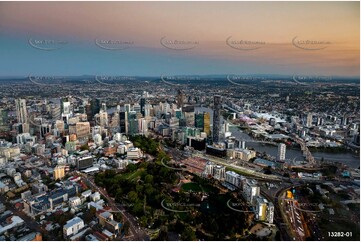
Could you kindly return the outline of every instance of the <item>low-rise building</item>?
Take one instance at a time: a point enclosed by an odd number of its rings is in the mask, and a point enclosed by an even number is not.
[[[113,233],[117,234],[120,231],[122,224],[114,220],[113,216],[114,215],[107,211],[102,212],[101,210],[98,214],[97,212],[97,216],[99,220],[99,224],[103,226],[107,229]]]
[[[69,206],[73,208],[78,206],[81,205],[81,199],[78,197],[73,197],[69,198]]]
[[[79,231],[85,227],[84,222],[81,218],[77,217],[74,217],[74,218],[68,221],[67,222],[63,227],[63,234],[64,238],[66,238],[72,235],[74,235],[78,233]]]
[[[235,159],[239,159],[241,160],[248,161],[253,158],[256,157],[256,152],[252,150],[244,149],[240,148],[237,148],[230,150],[230,152],[227,152],[228,156],[229,156]]]
[[[138,159],[142,157],[143,157],[143,155],[142,151],[138,148],[129,148],[127,152],[127,158],[133,160]]]

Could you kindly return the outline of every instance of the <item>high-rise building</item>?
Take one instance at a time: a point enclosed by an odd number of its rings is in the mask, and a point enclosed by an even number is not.
[[[145,116],[145,106],[146,102],[145,98],[141,98],[140,101],[140,111],[143,116],[144,118]]]
[[[173,117],[169,119],[169,127],[172,128],[178,128],[179,126],[179,119],[175,117]]]
[[[137,113],[141,113],[141,106],[137,103],[133,105],[133,110]]]
[[[63,120],[56,120],[55,124],[55,128],[59,131],[60,134],[64,132],[65,131],[64,128],[65,130],[65,125]]]
[[[185,111],[184,116],[186,120],[186,125],[189,127],[194,127],[195,123],[195,113],[193,112],[186,112]]]
[[[76,133],[78,140],[83,141],[87,141],[89,139],[90,133],[90,123],[88,122],[77,122],[76,125]]]
[[[177,97],[177,102],[178,108],[183,108],[184,103],[185,99],[185,95],[183,91],[182,90],[178,90]]]
[[[99,125],[103,127],[107,127],[109,123],[108,120],[108,113],[105,111],[101,110],[99,113]]]
[[[216,165],[213,169],[213,177],[218,180],[224,180],[225,178],[225,167],[220,165]]]
[[[127,115],[128,116],[126,111],[122,112],[120,112],[119,115],[120,132],[120,133],[124,133],[127,134],[128,132],[128,119]]]
[[[62,179],[65,175],[65,166],[59,165],[55,167],[54,170],[53,174],[54,180]]]
[[[67,115],[71,113],[71,103],[67,101],[63,101],[62,104],[62,113],[65,115]]]
[[[144,110],[144,117],[146,117],[153,116],[151,112],[153,109],[152,110],[152,106],[151,104],[147,104],[146,102]]]
[[[246,200],[250,203],[253,204],[256,198],[256,197],[260,195],[260,188],[254,180],[253,180],[248,179],[244,181],[242,185],[243,187],[243,195]]]
[[[10,129],[8,123],[8,111],[3,109],[0,109],[0,132],[4,131],[8,131]]]
[[[26,105],[26,100],[24,99],[16,99],[15,102],[16,107],[16,111],[17,119],[19,123],[28,123],[28,119]]]
[[[138,119],[138,129],[139,133],[144,135],[147,134],[148,130],[148,123],[146,119],[145,118],[142,118]]]
[[[217,143],[219,142],[220,124],[220,120],[221,102],[221,96],[217,95],[215,96],[214,97],[214,101],[213,126],[213,143]]]
[[[56,120],[62,119],[61,118],[61,109],[60,105],[56,104],[51,104],[50,107],[51,117]]]
[[[129,104],[124,104],[124,110],[129,113],[131,110],[131,105]]]
[[[101,100],[97,98],[96,99],[92,99],[90,102],[91,110],[91,120],[95,115],[96,114],[100,112],[100,110]]]
[[[278,146],[278,152],[277,159],[280,161],[284,161],[285,159],[286,149],[286,145],[282,143],[281,142]]]
[[[203,132],[204,130],[204,113],[196,113],[195,116],[195,126],[196,128],[200,128]]]
[[[111,117],[111,121],[109,125],[110,127],[115,128],[119,127],[119,111],[116,111]]]
[[[102,103],[102,105],[101,110],[105,112],[107,111],[106,103]]]
[[[233,171],[229,171],[225,172],[225,181],[239,188],[240,186],[241,188],[242,182],[243,177],[237,173],[236,173]]]
[[[257,197],[255,201],[255,211],[256,219],[260,221],[264,221],[266,220],[267,204],[267,200],[261,197]]]
[[[266,199],[260,196],[258,196],[255,201],[255,210],[256,219],[260,221],[264,221],[272,224],[274,219],[274,206],[272,202],[270,202]]]
[[[206,136],[210,136],[210,113],[208,112],[204,112],[204,116],[203,114],[204,119],[203,124],[204,124],[203,131],[204,132],[208,135]]]
[[[308,113],[306,121],[306,126],[308,127],[312,127],[312,123],[313,119],[312,113]]]
[[[137,121],[136,111],[130,111],[128,115],[128,121],[129,127],[128,132],[130,135],[134,135],[138,133],[138,119]]]

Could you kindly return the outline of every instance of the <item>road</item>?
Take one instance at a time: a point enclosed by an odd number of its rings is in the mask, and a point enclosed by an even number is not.
[[[114,213],[118,212],[122,214],[123,218],[129,222],[130,226],[130,235],[125,237],[124,239],[131,240],[141,241],[142,240],[149,240],[149,237],[144,230],[142,230],[134,216],[125,210],[123,206],[114,202],[114,198],[110,197],[107,193],[106,190],[96,185],[91,177],[89,177],[85,174],[78,172],[77,171],[77,175],[80,175],[86,182],[89,185],[95,190],[99,192],[106,200],[108,204],[109,208],[110,206],[112,210],[111,212]]]
[[[8,210],[10,210],[13,214],[14,215],[18,216],[22,219],[24,220],[26,227],[30,229],[32,233],[33,232],[38,232],[42,233],[43,236],[47,231],[42,228],[36,221],[32,219],[23,212],[23,211],[15,209],[14,204],[10,204],[6,206]],[[6,200],[4,196],[0,196],[0,203],[1,201],[4,205],[6,204]]]
[[[274,181],[281,181],[281,179],[277,176],[264,174],[251,169],[250,169],[232,164],[227,163],[224,159],[218,158],[211,156],[198,153],[199,154],[194,154],[194,156],[202,158],[207,159],[217,164],[223,165],[223,166],[232,168],[236,170],[238,170],[242,173],[248,175],[253,176],[257,178],[261,178],[265,180]]]

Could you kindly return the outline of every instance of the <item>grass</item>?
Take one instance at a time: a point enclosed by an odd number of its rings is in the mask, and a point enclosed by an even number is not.
[[[181,188],[185,191],[201,192],[203,191],[199,184],[192,182],[188,183],[183,184]]]
[[[131,173],[121,174],[122,177],[129,180],[133,180],[131,181],[138,179],[140,176],[141,178],[142,173],[146,170],[144,168],[140,168],[142,169],[139,169]]]

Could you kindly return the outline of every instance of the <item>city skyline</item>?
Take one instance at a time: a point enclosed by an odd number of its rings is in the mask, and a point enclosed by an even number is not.
[[[0,2],[0,241],[331,241],[360,241],[360,3],[356,1],[342,2],[285,1],[281,2],[194,2],[187,1],[133,2]]]

